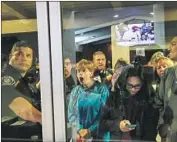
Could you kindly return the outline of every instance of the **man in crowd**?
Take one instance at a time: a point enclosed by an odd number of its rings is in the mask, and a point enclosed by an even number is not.
[[[75,85],[74,78],[73,80],[72,73],[72,66],[71,59],[68,57],[64,59],[64,70],[65,80],[65,84],[67,99],[69,96],[68,95],[74,87]]]
[[[71,59],[68,57],[67,56],[64,60],[64,69],[65,83],[65,89],[66,101],[65,99],[66,103],[66,111],[68,108],[69,101],[70,95],[70,94],[72,90],[75,86],[76,85],[74,80],[72,76],[72,66]]]
[[[177,140],[177,109],[176,105],[177,101],[177,65],[174,66],[169,68],[165,70],[165,72],[161,80],[159,90],[159,95],[157,95],[156,102],[156,103],[159,108],[160,115],[159,120],[159,133],[161,137],[161,141],[164,142],[168,141],[167,140],[171,142],[176,142]],[[170,49],[169,58],[171,59],[175,62],[177,62],[177,36],[175,37],[174,37],[170,43],[170,44],[169,51]]]
[[[106,68],[106,58],[105,54],[101,51],[97,51],[93,53],[93,62],[97,69],[95,73],[95,80],[98,80],[100,82],[106,83],[106,84],[108,87],[111,83],[112,75],[112,71]]]
[[[174,61],[174,63],[177,63],[177,36],[175,36],[170,43],[169,52],[170,50],[169,57],[170,59]]]

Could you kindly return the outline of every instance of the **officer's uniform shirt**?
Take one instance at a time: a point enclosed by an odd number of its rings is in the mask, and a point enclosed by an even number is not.
[[[22,78],[21,74],[15,69],[11,66],[7,64],[7,65],[4,66],[1,73],[2,77],[1,75],[1,81],[2,97],[2,117],[6,116],[10,116],[12,117],[17,115],[12,111],[11,110],[9,107],[9,105],[14,99],[18,97],[22,97],[28,100],[29,100],[29,98],[25,96],[23,95],[25,94],[20,93],[20,90],[16,89],[17,84],[19,84],[19,80],[23,79]]]

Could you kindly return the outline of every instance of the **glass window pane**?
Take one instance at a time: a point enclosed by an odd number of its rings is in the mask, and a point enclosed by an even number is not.
[[[175,66],[177,59],[177,34],[176,30],[177,24],[177,8],[177,2],[111,2],[106,1],[102,2],[61,2],[62,12],[63,36],[63,54],[65,85],[66,114],[67,132],[67,139],[87,140],[114,141],[123,140],[144,141],[161,141],[165,137],[170,140],[177,141],[177,115],[176,108],[177,94],[175,70],[177,75],[177,66]]]
[[[1,2],[2,6],[2,22],[1,20],[2,28],[1,39],[2,43],[1,58],[2,62],[1,69],[1,76],[2,102],[1,111],[2,109],[1,123],[2,133],[1,133],[3,141],[42,141],[41,99],[40,88],[40,78],[39,73],[40,65],[38,55],[38,45],[36,13],[36,2]]]

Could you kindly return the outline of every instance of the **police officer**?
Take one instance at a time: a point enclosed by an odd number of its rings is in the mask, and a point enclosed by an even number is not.
[[[2,117],[6,116],[13,117],[17,115],[9,108],[9,106],[15,98],[20,97],[21,97],[27,100],[31,103],[31,98],[33,94],[32,90],[29,87],[28,83],[25,79],[25,76],[31,67],[32,66],[33,58],[33,50],[31,46],[25,41],[19,41],[14,44],[9,56],[9,62],[7,62],[7,64],[3,66],[2,71],[2,75],[1,79],[2,83]]]
[[[21,119],[34,122],[40,122],[41,124],[41,113],[34,107],[33,106],[31,102],[31,98],[32,92],[24,78],[27,73],[32,66],[33,60],[33,50],[31,46],[25,41],[19,41],[14,44],[9,56],[9,61],[3,67],[1,71],[2,75],[1,79],[2,97],[2,119],[1,123],[3,127],[2,137],[30,137],[28,136],[32,134],[30,133],[24,133],[26,132],[23,128],[16,136],[17,128],[16,126],[15,131],[12,127],[8,127],[8,126]],[[11,135],[6,132],[8,131],[13,131]],[[24,113],[21,114],[19,113],[20,111]],[[36,134],[36,132],[33,133]]]

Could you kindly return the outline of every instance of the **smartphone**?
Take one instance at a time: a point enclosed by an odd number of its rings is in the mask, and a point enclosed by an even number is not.
[[[128,128],[131,128],[132,129],[136,127],[136,125],[134,124],[126,124],[127,129]]]

